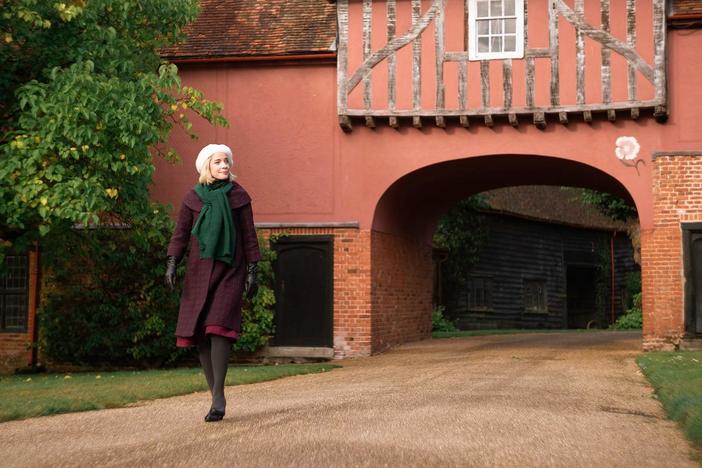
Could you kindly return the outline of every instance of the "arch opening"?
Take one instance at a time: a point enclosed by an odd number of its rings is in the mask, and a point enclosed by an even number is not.
[[[472,195],[500,188],[523,186],[560,186],[586,188],[615,195],[637,206],[640,218],[651,204],[645,193],[633,194],[615,177],[589,165],[557,157],[525,155],[494,155],[468,158],[435,164],[418,169],[398,179],[383,193],[376,206],[372,222],[371,263],[372,333],[374,351],[397,343],[431,336],[431,308],[437,304],[435,290],[435,268],[436,252],[432,250],[432,239],[441,216],[460,201]],[[571,281],[571,296],[576,294],[575,282],[592,282],[596,271],[592,255],[585,260],[577,255],[576,248],[566,252],[571,257],[560,268],[552,271],[549,278],[536,272],[512,278],[512,290],[529,291],[528,298],[513,307],[512,316],[495,328],[586,328],[595,318],[557,312],[546,314],[538,308],[545,304],[563,311],[567,305],[568,290],[567,279]],[[559,275],[563,277],[559,287],[549,292],[540,289]],[[598,318],[597,326],[607,326],[613,305],[608,304],[607,317]],[[532,308],[530,321],[513,320],[517,316],[524,317],[524,308]],[[610,293],[612,299],[623,280],[618,278]],[[619,316],[623,303],[620,299],[616,305]],[[584,295],[593,293],[592,289],[585,288]],[[578,303],[571,302],[571,313]],[[474,321],[468,328],[479,328]],[[561,298],[559,304],[550,298]],[[483,283],[483,295],[487,287]],[[543,302],[537,301],[540,294]]]
[[[378,201],[373,217],[372,230],[419,239],[430,242],[439,219],[448,209],[460,200],[475,194],[498,188],[526,185],[549,185],[587,188],[615,195],[634,204],[637,209],[641,223],[645,225],[650,216],[650,194],[633,194],[616,178],[595,167],[560,157],[525,155],[491,155],[453,160],[423,167],[405,175],[391,184]]]

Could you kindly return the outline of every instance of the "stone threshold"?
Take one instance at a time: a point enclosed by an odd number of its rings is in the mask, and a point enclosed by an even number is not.
[[[702,351],[702,337],[687,337],[682,339],[679,345],[679,350],[690,351]]]
[[[273,357],[317,359],[333,359],[334,355],[334,349],[330,347],[309,347],[287,346],[268,346],[262,350],[262,354],[266,357]]]

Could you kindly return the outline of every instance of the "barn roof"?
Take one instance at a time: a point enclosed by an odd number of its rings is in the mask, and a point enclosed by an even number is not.
[[[515,186],[483,192],[487,199],[489,210],[529,219],[559,224],[603,230],[626,230],[625,223],[615,221],[604,215],[592,206],[584,204],[581,200],[582,189],[574,188],[564,188],[553,186]]]
[[[335,52],[336,24],[336,5],[326,0],[200,0],[201,11],[197,19],[185,28],[188,38],[185,43],[162,50],[160,54],[171,59],[238,57],[257,56],[277,56],[318,54]]]

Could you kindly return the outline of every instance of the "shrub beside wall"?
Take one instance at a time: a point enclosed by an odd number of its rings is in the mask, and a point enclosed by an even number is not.
[[[161,210],[155,210],[152,222],[148,227],[133,226],[129,229],[93,229],[73,230],[48,239],[44,245],[42,261],[43,295],[39,311],[40,347],[50,360],[82,365],[106,365],[150,367],[177,363],[188,353],[175,347],[174,334],[180,298],[180,286],[173,292],[164,283],[166,247],[173,228],[173,221]],[[264,259],[260,264],[262,284],[252,303],[247,303],[239,349],[254,350],[265,344],[272,331],[273,309],[272,270],[270,264],[274,254],[262,245]],[[178,270],[179,285],[183,284],[184,260]]]

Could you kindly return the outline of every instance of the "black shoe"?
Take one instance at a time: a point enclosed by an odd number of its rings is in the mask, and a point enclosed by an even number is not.
[[[204,420],[207,422],[214,422],[222,420],[225,415],[225,411],[220,411],[213,408],[211,408],[209,412],[205,417]]]

